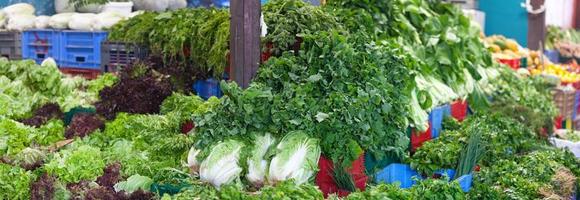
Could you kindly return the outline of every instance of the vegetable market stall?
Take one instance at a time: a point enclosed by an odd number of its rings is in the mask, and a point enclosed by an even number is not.
[[[574,194],[580,172],[580,161],[569,151],[551,146],[546,136],[553,134],[553,119],[560,114],[552,99],[551,86],[538,76],[524,76],[495,62],[478,29],[458,8],[446,3],[419,0],[387,2],[383,1],[329,0],[325,6],[316,7],[297,0],[270,0],[263,8],[268,34],[262,38],[263,51],[272,56],[261,64],[249,87],[244,89],[233,82],[221,81],[222,98],[211,97],[206,100],[190,92],[193,77],[221,79],[228,64],[229,42],[229,12],[217,9],[187,9],[161,13],[147,12],[122,22],[112,28],[110,38],[146,44],[155,55],[147,62],[136,62],[120,70],[117,75],[105,74],[91,81],[62,75],[53,62],[40,66],[31,61],[0,60],[0,102],[8,107],[0,108],[0,172],[0,184],[9,183],[11,187],[0,187],[0,199],[315,199],[508,199],[569,198]]]

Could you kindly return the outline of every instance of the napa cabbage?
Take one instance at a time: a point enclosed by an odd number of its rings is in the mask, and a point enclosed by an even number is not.
[[[319,140],[308,136],[305,132],[299,131],[295,131],[287,134],[276,147],[276,154],[272,159],[270,164],[268,176],[268,181],[273,184],[283,181],[293,179],[296,184],[300,184],[308,182],[313,176],[318,169],[318,163],[321,152],[321,148],[319,145]]]
[[[212,148],[211,152],[205,160],[201,163],[200,170],[200,179],[204,182],[210,183],[214,186],[219,189],[221,185],[233,183],[234,181],[239,179],[242,169],[239,164],[240,154],[244,143],[234,140],[227,140],[227,141],[219,143]]]

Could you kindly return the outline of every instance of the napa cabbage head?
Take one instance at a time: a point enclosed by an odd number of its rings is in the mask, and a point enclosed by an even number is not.
[[[42,67],[51,67],[58,68],[58,66],[56,62],[53,58],[50,57],[44,60],[43,61],[41,64]]]
[[[410,111],[410,115],[409,117],[412,122],[411,125],[417,129],[418,131],[423,132],[427,130],[429,126],[428,122],[429,118],[429,116],[427,112],[421,107],[418,96],[418,93],[415,89],[411,94]]]
[[[210,183],[215,187],[219,189],[222,185],[226,184],[230,184],[239,179],[242,169],[239,163],[240,154],[243,147],[243,143],[235,140],[227,140],[227,141],[219,143],[212,148],[210,153],[206,159],[201,163],[200,168],[200,179],[204,182]]]
[[[129,177],[126,181],[122,181],[114,185],[114,188],[116,192],[124,191],[127,193],[132,193],[135,191],[139,190],[143,190],[147,191],[153,183],[152,179],[148,177],[139,175],[140,174],[136,174]]]
[[[201,151],[195,148],[196,147],[191,147],[191,148],[188,153],[187,162],[187,167],[189,167],[193,173],[199,173],[200,162],[197,157]]]
[[[248,172],[246,175],[247,180],[251,183],[256,187],[262,187],[265,182],[265,178],[268,166],[268,161],[266,157],[269,150],[275,143],[274,137],[270,134],[266,134],[261,136],[257,136],[254,141],[255,141],[251,151],[251,156],[247,160],[248,168]]]
[[[296,184],[300,184],[308,182],[313,176],[318,169],[318,163],[321,152],[321,148],[319,145],[319,140],[308,136],[304,131],[293,131],[286,135],[277,146],[275,155],[270,164],[268,176],[268,181],[272,184],[283,181],[293,179]]]

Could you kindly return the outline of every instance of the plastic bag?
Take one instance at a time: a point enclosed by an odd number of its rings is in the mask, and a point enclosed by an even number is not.
[[[137,10],[145,10],[146,5],[145,4],[145,0],[133,0],[134,5],[134,9]]]
[[[261,35],[262,37],[266,37],[267,33],[267,30],[268,28],[264,20],[264,17],[262,12],[260,19]]]
[[[132,8],[134,4],[133,2],[110,2],[106,4],[103,7],[102,13],[111,12],[116,12],[122,14],[126,16],[130,14],[132,10]]]
[[[167,10],[167,9],[169,5],[169,0],[147,0],[150,8],[150,10],[154,11],[158,11],[159,12]]]
[[[34,28],[35,24],[35,18],[37,18],[33,15],[25,14],[21,15],[13,15],[9,18],[8,23],[5,28],[9,30],[14,30],[21,31]]]
[[[77,12],[84,13],[98,13],[102,11],[103,5],[95,4],[89,4],[84,6],[83,6],[76,9]]]
[[[171,10],[176,10],[178,9],[187,7],[187,1],[185,0],[169,0],[168,5],[168,9]]]
[[[67,29],[68,27],[69,21],[70,21],[72,16],[77,13],[60,13],[62,14],[57,14],[52,16],[49,21],[49,26],[55,29]]]
[[[69,0],[55,0],[55,9],[57,13],[62,13],[73,12],[75,11],[74,6],[73,6],[69,4]]]
[[[14,15],[34,15],[35,9],[31,4],[23,3],[18,3],[5,7],[3,10],[7,17],[8,16],[10,18]]]
[[[134,0],[135,8],[137,10],[144,10],[159,11],[159,12],[167,10],[167,9],[169,5],[169,0]]]
[[[573,142],[571,141],[554,138],[550,138],[550,140],[549,140],[552,144],[558,148],[567,149],[568,149],[578,158],[580,158],[580,142]]]
[[[101,30],[110,28],[126,17],[121,14],[116,12],[105,12],[97,15],[94,23],[93,28],[95,30]]]
[[[38,29],[45,29],[49,27],[50,16],[37,16],[35,19],[35,28]]]
[[[136,11],[131,13],[126,17],[128,18],[132,18],[138,15],[140,15],[144,13],[144,11]]]
[[[73,30],[81,30],[92,31],[96,20],[97,15],[90,13],[79,13],[72,15],[72,16],[68,24],[68,27]]]

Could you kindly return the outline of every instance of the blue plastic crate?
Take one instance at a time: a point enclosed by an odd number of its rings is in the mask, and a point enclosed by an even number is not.
[[[101,43],[107,39],[108,32],[98,31],[99,32],[76,31],[62,31],[61,34],[60,46],[61,50],[61,55],[58,63],[60,66],[84,69],[94,69],[99,70],[101,66]]]
[[[416,180],[413,179],[421,180],[421,178],[418,173],[414,170],[408,165],[396,163],[388,166],[376,174],[375,179],[378,182],[382,182],[392,184],[396,182],[400,183],[400,188],[409,188],[416,184]]]
[[[230,6],[230,1],[228,0],[212,0],[212,2],[214,5],[215,6],[219,8],[228,7]]]
[[[473,174],[466,174],[468,175],[464,175],[456,179],[460,186],[464,193],[465,192],[469,192],[472,186],[473,176]]]
[[[220,83],[219,81],[212,78],[205,80],[197,80],[194,84],[193,88],[197,95],[206,100],[213,96],[220,97],[223,95],[223,94],[220,87]]]
[[[431,124],[432,136],[433,139],[438,137],[439,136],[441,131],[442,131],[442,126],[443,120],[446,114],[446,112],[448,109],[450,114],[450,108],[448,104],[445,105],[436,107],[429,113],[429,120]]]
[[[555,50],[545,50],[544,53],[549,60],[554,63],[559,63],[559,52]]]
[[[22,55],[23,59],[30,59],[35,60],[39,64],[47,58],[51,57],[58,62],[60,57],[60,31],[51,29],[35,29],[23,31],[22,36]]]
[[[451,117],[451,108],[450,104],[445,104],[443,109],[444,111],[444,117]]]

